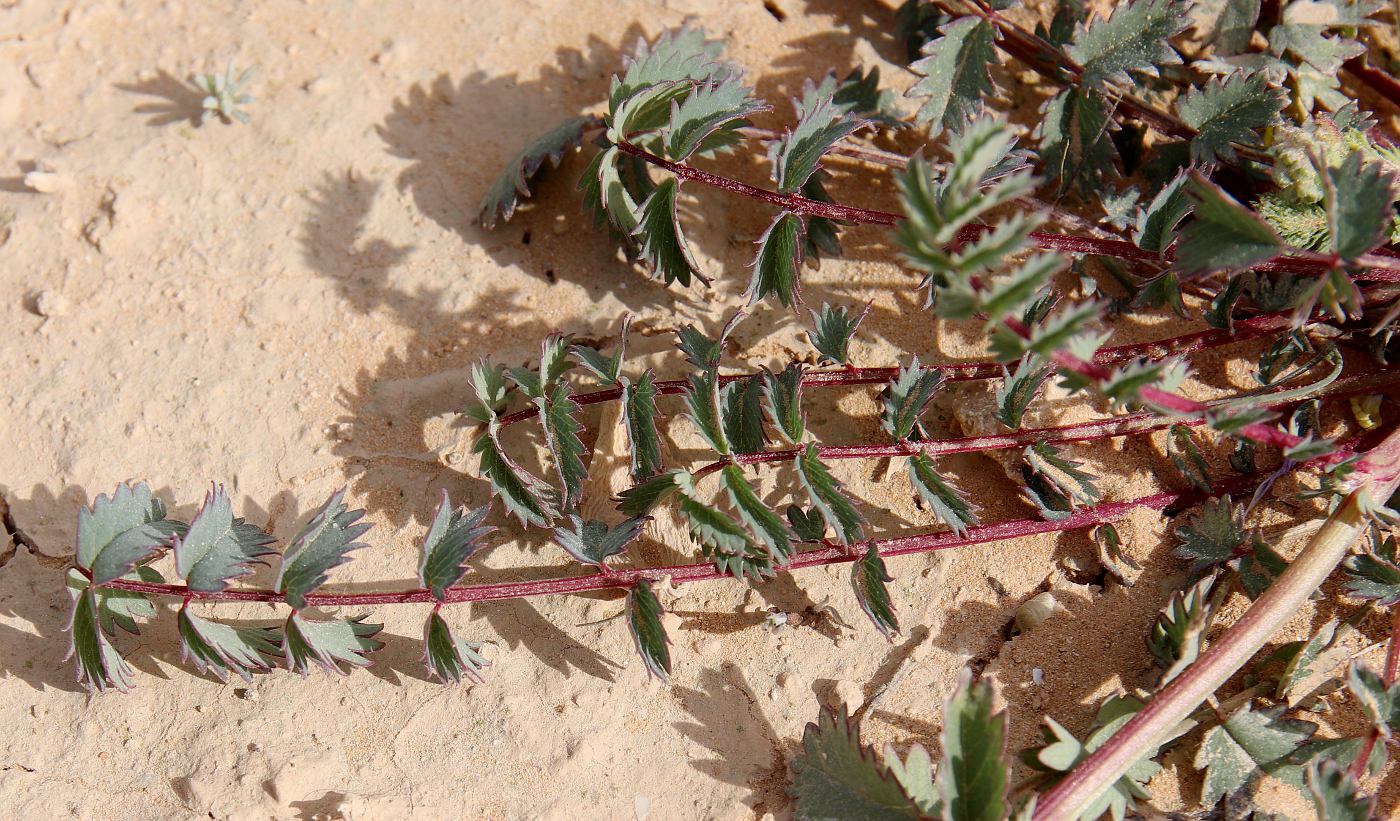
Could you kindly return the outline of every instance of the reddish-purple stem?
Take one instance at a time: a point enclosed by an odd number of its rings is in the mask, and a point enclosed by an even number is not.
[[[1211,329],[1150,342],[1129,344],[1101,349],[1095,356],[1095,363],[1115,364],[1139,358],[1155,359],[1171,355],[1186,354],[1259,337],[1286,329],[1290,323],[1288,312],[1261,315],[1235,323],[1233,332],[1220,329]],[[898,376],[899,368],[877,367],[804,372],[803,387],[830,387],[885,383]],[[954,382],[997,378],[1002,374],[1003,363],[983,361],[967,363],[949,363],[933,366],[942,371],[947,381]],[[580,405],[590,405],[619,399],[622,394],[621,388],[613,387],[575,396],[573,400]],[[677,395],[688,389],[687,380],[668,380],[655,383],[660,395]],[[528,407],[502,417],[499,424],[504,427],[537,417],[538,411]],[[750,378],[752,374],[729,374],[720,376],[720,384]]]
[[[893,226],[902,218],[893,212],[861,208],[811,199],[794,194],[783,194],[703,171],[687,164],[669,161],[625,141],[617,144],[619,150],[638,157],[683,179],[695,181],[770,204],[791,212],[859,224]],[[1131,260],[1170,263],[1174,258],[1170,251],[1161,255],[1141,249],[1127,241],[1032,231],[1028,238],[1037,248],[1073,253],[1093,254]],[[1250,266],[1255,271],[1318,275],[1337,266],[1337,259],[1330,255],[1294,249],[1287,253]],[[1400,263],[1393,264],[1374,256],[1360,260],[1367,268],[1354,277],[1359,281],[1400,282]],[[973,224],[959,230],[957,242],[974,241],[993,229],[989,226]]]
[[[892,557],[1006,540],[1045,533],[1079,529],[1120,520],[1136,509],[1162,510],[1201,496],[1196,491],[1158,493],[1123,502],[1104,503],[1081,508],[1066,518],[1054,521],[1028,518],[971,527],[961,534],[949,531],[872,540],[882,557]],[[539,580],[495,583],[449,588],[444,602],[449,604],[628,588],[639,580],[658,581],[668,577],[676,584],[730,578],[709,562],[648,568],[609,569],[600,573]],[[209,602],[284,602],[285,594],[269,589],[228,590],[217,592],[194,591],[185,586],[120,579],[99,586],[151,595],[162,595]],[[418,589],[399,592],[335,594],[315,593],[305,596],[308,607],[332,607],[436,602],[429,590]],[[860,556],[846,546],[828,543],[823,547],[800,553],[781,569],[790,570],[852,562]],[[1211,489],[1215,492],[1226,492],[1244,484],[1246,480],[1231,480]]]

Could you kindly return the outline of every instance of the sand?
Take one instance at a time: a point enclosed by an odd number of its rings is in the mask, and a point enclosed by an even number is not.
[[[741,302],[753,245],[771,214],[708,190],[686,190],[687,227],[714,289],[668,290],[626,265],[579,214],[571,186],[582,165],[576,154],[540,186],[538,203],[494,233],[473,224],[478,198],[526,138],[600,102],[624,49],[693,13],[748,68],[760,94],[778,105],[759,124],[781,128],[804,78],[873,64],[903,87],[887,7],[836,2],[614,3],[584,0],[518,3],[286,4],[8,0],[0,3],[0,345],[0,496],[9,512],[0,545],[0,801],[13,818],[787,818],[786,765],[822,702],[863,707],[868,741],[936,745],[942,703],[966,665],[996,681],[1011,711],[1012,748],[1031,743],[1043,712],[1081,731],[1104,695],[1155,680],[1143,639],[1153,614],[1186,578],[1165,522],[1143,513],[1123,527],[1130,553],[1145,569],[1134,588],[1094,585],[1088,536],[1077,532],[890,561],[903,633],[888,643],[863,619],[842,567],[781,577],[754,590],[726,581],[667,593],[676,672],[666,684],[650,680],[632,648],[614,594],[460,606],[447,611],[455,630],[482,642],[493,663],[484,685],[445,687],[427,680],[419,659],[422,606],[379,608],[387,648],[349,677],[275,673],[223,684],[180,663],[172,603],[122,648],[138,671],[134,692],[88,696],[63,658],[69,599],[63,585],[79,506],[128,477],[146,480],[187,516],[211,482],[225,482],[240,513],[284,539],[337,487],[370,512],[372,547],[333,574],[333,584],[381,588],[413,577],[417,547],[440,488],[474,506],[489,497],[474,471],[464,419],[467,367],[485,354],[512,365],[531,363],[551,330],[605,342],[630,310],[639,361],[678,375],[670,332],[690,322],[714,331]],[[857,363],[884,366],[906,351],[929,363],[977,356],[982,341],[931,321],[879,229],[848,231],[846,257],[805,275],[806,303],[875,304],[853,350]],[[882,534],[932,525],[887,465],[844,463],[838,473]],[[1158,440],[1079,449],[1112,499],[1141,495],[1170,473]],[[482,581],[564,573],[568,558],[538,533],[507,527],[475,565]],[[219,68],[257,65],[250,125],[197,124],[200,97],[186,79]],[[763,306],[736,334],[750,368],[808,356],[803,314]],[[829,442],[877,438],[878,406],[869,390],[810,399],[813,427]],[[1028,514],[997,460],[970,455],[945,462],[990,518]],[[838,162],[833,194],[855,205],[892,206],[889,173]],[[1193,804],[1196,776],[1181,755],[1152,786],[1161,809]],[[1018,605],[1050,588],[1067,610],[1029,634],[1007,639]],[[646,562],[683,561],[695,550],[664,532],[635,549]],[[225,617],[269,620],[286,615],[272,606],[219,607]],[[1120,328],[1115,343],[1168,335],[1169,326]],[[729,158],[725,171],[761,183],[760,162]],[[1302,613],[1279,640],[1299,638],[1328,614]],[[1033,118],[1035,90],[1026,85],[1016,117]],[[676,419],[676,460],[695,457]],[[1277,800],[1302,817],[1309,811],[1287,793]],[[775,493],[792,478],[773,473],[764,492]],[[1213,387],[1232,383],[1215,361]],[[881,144],[912,151],[916,137]],[[611,475],[603,452],[594,477]],[[973,400],[950,393],[944,408]]]

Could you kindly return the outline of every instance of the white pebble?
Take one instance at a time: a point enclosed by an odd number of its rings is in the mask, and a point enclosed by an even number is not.
[[[63,188],[66,182],[65,178],[56,172],[36,170],[27,173],[23,180],[25,186],[33,191],[41,193],[53,193]]]
[[[38,294],[35,300],[35,309],[39,315],[48,318],[57,317],[68,313],[70,306],[69,301],[61,293],[50,290],[44,290]]]

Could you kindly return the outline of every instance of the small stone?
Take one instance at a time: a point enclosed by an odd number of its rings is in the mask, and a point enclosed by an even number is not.
[[[44,290],[39,293],[35,300],[35,310],[41,316],[48,318],[63,316],[69,312],[70,304],[66,297],[61,293],[53,290]]]
[[[255,702],[259,701],[260,696],[257,690],[249,688],[235,688],[234,695],[238,698],[246,701]]]
[[[845,704],[848,714],[853,714],[864,704],[864,693],[860,684],[850,680],[837,680],[834,685],[831,692],[832,704]]]
[[[1040,667],[1036,667],[1031,670],[1032,681],[1035,686],[1042,686],[1044,679],[1044,672]]]
[[[54,193],[65,186],[67,180],[62,175],[52,171],[35,170],[26,174],[23,180],[25,186],[33,191],[41,193]]]
[[[1047,591],[1039,594],[1026,601],[1018,608],[1015,618],[1015,625],[1019,632],[1029,632],[1051,617],[1068,611],[1057,599],[1053,593]]]
[[[643,795],[637,795],[634,799],[634,815],[637,821],[644,821],[650,816],[652,800],[647,796]]]
[[[324,96],[329,94],[337,88],[338,84],[334,78],[324,76],[320,76],[307,83],[304,88],[308,93],[318,96]]]

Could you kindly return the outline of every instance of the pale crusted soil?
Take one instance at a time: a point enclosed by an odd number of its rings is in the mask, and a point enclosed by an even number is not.
[[[142,635],[120,640],[139,673],[135,692],[87,697],[63,658],[68,599],[62,584],[78,506],[130,476],[148,480],[186,516],[211,480],[226,482],[243,514],[284,537],[337,486],[370,511],[374,547],[334,574],[336,584],[369,585],[413,577],[416,548],[439,487],[474,505],[488,497],[473,473],[462,416],[467,366],[483,355],[526,364],[550,330],[605,341],[625,310],[637,315],[635,349],[674,375],[669,332],[691,321],[713,330],[739,302],[765,211],[696,190],[687,221],[714,290],[668,291],[623,264],[578,215],[571,188],[577,157],[542,187],[542,204],[493,234],[473,225],[475,204],[497,170],[528,136],[602,99],[622,50],[693,13],[748,67],[761,95],[781,103],[811,75],[876,63],[901,86],[888,10],[876,4],[780,1],[781,22],[760,3],[461,2],[252,4],[0,2],[0,356],[0,489],[22,543],[0,573],[0,801],[12,817],[229,818],[353,817],[786,818],[785,765],[821,700],[881,698],[866,711],[869,740],[935,744],[941,704],[965,664],[984,670],[1000,684],[1012,712],[1012,746],[1029,744],[1044,711],[1081,730],[1102,696],[1155,675],[1141,640],[1151,615],[1184,577],[1159,516],[1139,515],[1123,529],[1145,575],[1132,590],[1069,583],[1059,569],[1088,562],[1093,549],[1080,533],[890,561],[904,634],[890,645],[862,621],[843,568],[780,578],[749,593],[733,582],[696,587],[672,603],[676,674],[664,685],[646,679],[610,596],[502,603],[451,610],[452,624],[488,645],[494,663],[486,685],[446,688],[426,681],[418,657],[421,608],[381,609],[388,645],[367,672],[303,680],[284,671],[223,685],[180,664],[169,603]],[[906,350],[929,362],[977,355],[981,341],[933,325],[877,230],[848,233],[846,259],[807,274],[807,302],[876,303],[855,347],[858,362],[884,365]],[[229,57],[257,67],[250,126],[194,125],[200,97],[184,82],[193,71],[220,68]],[[893,467],[843,464],[841,475],[881,532],[930,526]],[[1114,499],[1149,493],[1169,470],[1158,441],[1084,449]],[[565,556],[537,534],[509,529],[477,568],[482,579],[560,572]],[[808,354],[799,316],[764,307],[737,334],[756,366]],[[880,435],[871,393],[813,396],[813,425],[828,441],[858,441]],[[996,461],[971,455],[946,464],[991,517],[1027,514]],[[1061,590],[1068,612],[1031,634],[1006,640],[1016,606],[1048,586]],[[849,202],[890,208],[893,187],[883,171],[838,179],[832,191]],[[1189,764],[1180,761],[1155,787],[1165,809],[1196,790]],[[843,619],[766,629],[767,611],[808,614],[830,603]],[[645,561],[680,561],[685,545],[663,538],[638,548]],[[1202,379],[1221,388],[1241,375],[1206,359]],[[1166,328],[1123,327],[1115,342],[1166,335]],[[1033,123],[1035,91],[1025,86],[1014,119]],[[220,610],[249,620],[279,617],[271,607]],[[759,182],[762,170],[731,159],[727,171]],[[32,170],[52,172],[40,194],[22,180]],[[1281,639],[1302,637],[1314,617],[1304,613]],[[782,103],[764,124],[782,126],[789,112]],[[775,494],[793,478],[777,473],[765,491]]]

